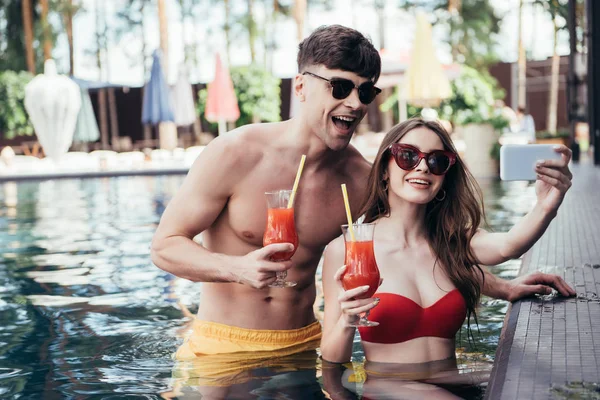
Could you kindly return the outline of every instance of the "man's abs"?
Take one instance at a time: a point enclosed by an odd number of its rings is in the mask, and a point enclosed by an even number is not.
[[[313,306],[315,298],[314,270],[311,283],[307,284],[305,279],[299,281],[297,286],[292,288],[272,288],[260,290],[236,283],[204,283],[201,290],[198,319],[251,329],[261,329],[284,330],[301,328],[310,324],[315,321]]]

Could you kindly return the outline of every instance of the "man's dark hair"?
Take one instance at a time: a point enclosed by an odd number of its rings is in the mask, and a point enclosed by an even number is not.
[[[517,110],[519,112],[523,114],[526,114],[526,108],[522,106],[519,106]]]
[[[353,72],[362,77],[368,78],[375,82],[378,80],[381,70],[381,57],[369,39],[356,30],[339,25],[321,26],[300,43],[297,61],[299,73],[304,72],[305,68],[312,65],[322,65],[330,69],[338,69]]]

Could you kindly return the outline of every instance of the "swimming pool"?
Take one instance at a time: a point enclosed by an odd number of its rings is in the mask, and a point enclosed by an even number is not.
[[[181,342],[189,321],[181,306],[195,314],[201,285],[175,278],[153,266],[149,257],[150,240],[167,203],[183,181],[183,176],[131,177],[13,183],[3,183],[0,190],[0,398],[160,398],[173,390],[171,355]],[[530,209],[536,195],[531,184],[491,182],[483,186],[490,226],[498,230],[508,229],[516,220]],[[469,347],[463,328],[459,367],[468,370],[490,362],[493,358],[507,303],[485,298],[479,316],[479,334],[475,328],[475,342]],[[516,276],[520,262],[513,261],[493,269],[503,278]],[[246,393],[246,398],[269,398],[264,379],[260,387]],[[268,384],[288,379],[284,376],[269,376]],[[356,341],[354,358],[360,360],[363,352]],[[315,383],[323,384],[318,365]]]

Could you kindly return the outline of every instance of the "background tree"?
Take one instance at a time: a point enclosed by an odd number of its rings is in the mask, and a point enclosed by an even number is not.
[[[26,53],[27,67],[28,71],[32,74],[36,73],[33,45],[33,20],[32,15],[31,0],[22,0],[22,16],[24,36],[24,45]]]
[[[0,71],[9,70],[16,71],[31,70],[27,63],[27,54],[26,49],[28,45],[33,51],[34,70],[39,72],[43,70],[43,54],[41,46],[38,46],[41,28],[39,10],[31,4],[31,25],[32,31],[30,35],[31,42],[27,43],[25,40],[25,30],[23,16],[23,5],[22,0],[0,0]]]
[[[139,49],[132,53],[125,48],[125,53],[129,60],[131,67],[141,64],[143,73],[142,81],[146,80],[148,72],[148,52],[147,37],[145,31],[144,16],[146,11],[152,4],[152,0],[128,0],[116,11],[116,19],[114,29],[115,40],[120,41],[127,37],[129,34],[133,35],[141,41],[141,45]]]
[[[49,22],[48,14],[49,12],[48,0],[39,0],[41,8],[41,15],[42,37],[43,44],[44,60],[52,58],[52,52],[53,42],[51,26]]]
[[[557,119],[558,97],[559,81],[560,57],[557,51],[559,31],[567,29],[568,5],[568,0],[536,0],[533,2],[543,7],[553,22],[553,51],[551,68],[550,89],[547,112],[547,130],[551,133],[556,133],[557,127]]]
[[[433,22],[447,25],[449,33],[446,41],[450,48],[454,62],[465,64],[474,68],[484,68],[497,61],[498,57],[495,51],[500,30],[501,17],[488,0],[401,0],[400,7],[407,9],[421,8],[431,12],[438,20]]]
[[[80,4],[71,0],[55,0],[53,7],[62,17],[65,34],[67,35],[67,39],[69,50],[69,75],[75,75],[74,64],[74,49],[73,26],[73,21],[74,17],[81,8]]]

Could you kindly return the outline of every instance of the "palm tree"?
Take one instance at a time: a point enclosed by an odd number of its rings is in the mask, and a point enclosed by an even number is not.
[[[158,12],[160,31],[160,47],[162,51],[162,57],[163,63],[164,73],[168,78],[169,62],[168,33],[168,22],[167,18],[165,0],[158,0]]]
[[[377,13],[379,29],[379,50],[385,49],[385,6],[386,0],[375,0],[374,5]]]
[[[251,61],[253,63],[255,62],[256,56],[255,43],[257,35],[257,29],[256,22],[254,18],[253,10],[253,6],[254,0],[247,0],[247,21],[246,21],[248,32]]]
[[[102,52],[105,47],[106,37],[106,31],[105,20],[103,24],[104,14],[101,13],[100,4],[105,4],[100,0],[96,0],[95,3],[96,27],[96,60],[99,73],[100,81],[102,81],[103,73],[103,67]],[[108,119],[106,105],[106,89],[102,88],[98,92],[98,105],[100,117],[100,121],[101,145],[103,149],[109,149]]]
[[[304,37],[304,27],[306,15],[307,5],[307,0],[294,0],[294,7],[293,14],[297,29],[297,37],[298,43],[302,41]]]
[[[41,18],[43,34],[43,42],[44,56],[44,60],[47,60],[51,58],[52,46],[52,38],[51,29],[50,25],[48,21],[48,0],[40,0],[41,8],[42,11]]]
[[[22,0],[22,14],[24,31],[25,43],[26,58],[28,71],[32,74],[35,74],[35,65],[33,45],[33,34],[32,11],[31,4],[30,0]]]
[[[553,23],[553,53],[551,67],[550,90],[547,113],[547,130],[552,133],[555,133],[557,128],[557,119],[558,97],[559,83],[560,57],[557,52],[558,38],[559,31],[566,28],[566,24],[568,12],[568,2],[557,0],[536,0],[535,3],[542,5],[552,19]]]
[[[60,0],[57,4],[57,11],[62,15],[67,36],[69,51],[69,57],[70,75],[74,75],[74,52],[73,29],[73,18],[78,11],[80,10],[81,6],[73,3],[73,0]]]
[[[434,13],[439,19],[449,27],[449,32],[447,41],[450,46],[454,62],[463,63],[477,69],[481,69],[496,61],[497,57],[495,52],[501,19],[492,5],[490,0],[402,0],[401,6],[405,9],[423,8]]]
[[[229,0],[223,0],[224,7],[225,11],[225,19],[224,28],[226,43],[226,49],[227,61],[229,64],[231,60],[230,56],[231,38],[231,13],[230,4]]]
[[[523,23],[523,0],[519,0],[519,16],[518,39],[518,103],[518,107],[524,109],[526,106],[526,54],[523,42],[523,31],[522,27]]]

